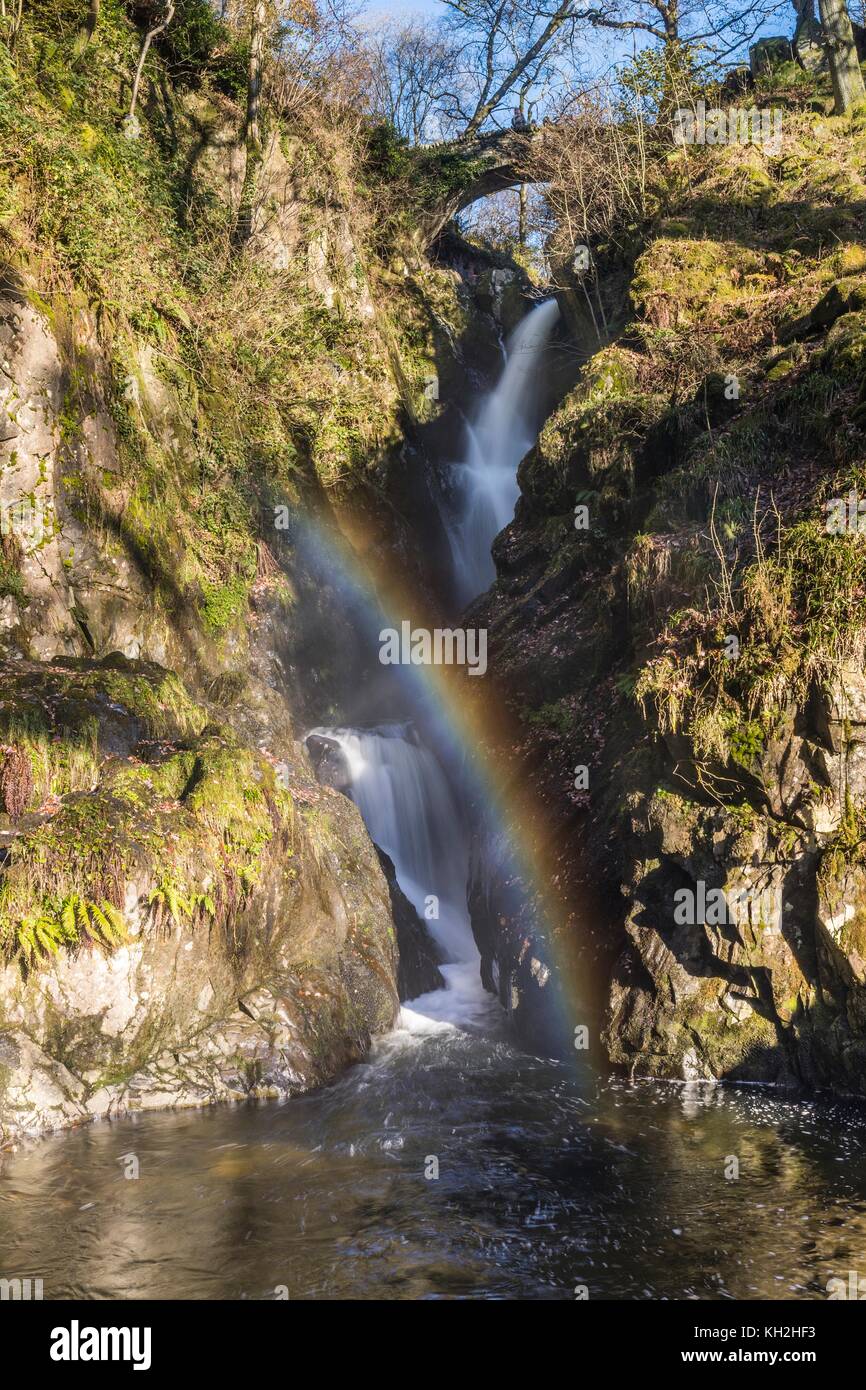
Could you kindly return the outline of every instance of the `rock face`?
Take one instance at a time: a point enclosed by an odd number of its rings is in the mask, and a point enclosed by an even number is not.
[[[866,735],[866,676],[860,664],[842,669],[837,685],[805,711],[790,709],[748,770],[767,794],[766,811],[704,807],[663,789],[635,799],[632,817],[630,890],[634,901],[625,923],[631,945],[614,972],[607,1035],[612,1058],[638,1073],[802,1083],[857,1093],[863,1091],[864,1011],[863,868],[844,851],[853,829],[845,820],[866,795],[862,752]],[[724,894],[727,907],[716,913],[706,902],[713,889]]]
[[[554,412],[520,471],[521,496],[514,522],[495,542],[498,583],[472,614],[489,629],[489,660],[519,724],[520,769],[556,815],[560,833],[553,880],[566,906],[590,902],[591,910],[565,927],[576,982],[596,982],[599,1008],[591,1023],[610,1060],[633,1075],[740,1080],[866,1095],[863,904],[866,833],[866,676],[862,533],[849,517],[863,460],[863,248],[843,205],[831,216],[841,243],[829,264],[821,261],[826,222],[816,206],[796,269],[784,263],[803,166],[786,165],[781,187],[771,186],[765,153],[732,147],[699,157],[695,194],[671,205],[630,270],[630,308],[621,320],[610,315],[608,344],[588,344],[582,380]],[[507,966],[519,1013],[536,986],[513,966],[532,931],[514,932],[508,911],[487,913],[488,957]],[[820,149],[820,117],[790,118],[786,139],[812,154]],[[863,148],[817,174],[820,185],[844,178],[862,190]],[[563,975],[561,938],[546,955],[525,951]],[[797,403],[826,390],[833,404],[813,414]],[[792,298],[786,310],[777,309],[780,276]]]
[[[199,1105],[249,1096],[286,1097],[321,1084],[364,1054],[373,1034],[391,1027],[397,1014],[397,948],[386,881],[356,809],[346,799],[316,784],[302,747],[292,747],[277,772],[268,760],[211,724],[200,736],[164,724],[158,741],[141,737],[150,716],[120,703],[166,690],[155,667],[80,662],[68,667],[14,670],[14,681],[36,694],[48,720],[62,720],[67,746],[78,730],[96,733],[85,790],[49,799],[18,817],[4,836],[3,908],[8,919],[25,923],[38,917],[35,949],[29,949],[19,926],[18,948],[0,971],[0,1137],[4,1142],[97,1117],[168,1105]],[[123,915],[119,939],[102,932],[107,902]],[[50,776],[62,787],[61,744]],[[63,926],[62,945],[40,947]],[[111,712],[97,724],[108,688]]]
[[[218,712],[235,726],[198,738],[216,708],[196,705],[176,676],[155,662],[172,663],[197,684],[238,660],[230,644],[222,651],[156,601],[152,577],[112,535],[123,528],[122,511],[101,513],[99,526],[76,499],[75,482],[94,470],[113,475],[117,465],[115,420],[98,400],[73,433],[63,419],[69,377],[55,336],[24,290],[10,283],[0,303],[5,419],[0,480],[5,593],[0,611],[0,641],[6,659],[0,701],[0,883],[3,965],[0,969],[0,1138],[3,1142],[104,1115],[158,1106],[203,1104],[250,1095],[286,1096],[322,1083],[365,1052],[373,1033],[391,1027],[397,1013],[397,952],[388,885],[354,806],[315,783],[302,747],[293,746],[289,704],[298,682],[272,633],[285,631],[265,588],[257,597],[257,622],[247,645],[248,675],[235,709]],[[130,389],[140,410],[177,446],[184,427],[144,353]],[[124,918],[122,943],[92,932],[93,913],[108,901]],[[249,802],[238,808],[209,777],[223,757]],[[75,926],[61,942],[62,918],[84,901],[91,927]]]
[[[445,982],[439,967],[439,953],[417,912],[398,884],[393,864],[388,855],[376,847],[379,860],[387,881],[399,952],[399,963],[397,981],[400,1001],[410,1000],[445,987]]]
[[[563,1006],[562,991],[563,979],[552,960],[548,927],[531,891],[516,869],[512,840],[502,828],[482,824],[474,831],[470,865],[469,908],[473,931],[481,956],[481,976],[484,987],[497,996],[515,1036],[528,1047],[554,1055],[567,1053],[573,1040],[568,1029],[568,1012]]]

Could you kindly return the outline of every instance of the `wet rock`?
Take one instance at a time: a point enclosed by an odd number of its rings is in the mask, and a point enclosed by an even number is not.
[[[373,1035],[392,1027],[397,1015],[397,951],[388,885],[355,805],[316,783],[304,754],[293,749],[285,764],[288,787],[279,787],[268,759],[212,725],[199,733],[182,689],[154,668],[115,659],[104,663],[78,661],[57,668],[16,662],[4,692],[14,697],[16,680],[39,695],[41,707],[63,711],[62,737],[53,742],[56,786],[64,792],[61,772],[82,726],[87,729],[92,763],[82,789],[22,818],[13,859],[1,867],[5,891],[0,964],[0,1142],[138,1109],[206,1104],[247,1096],[289,1096],[322,1084],[366,1053]],[[102,885],[98,890],[81,880],[78,895],[113,896],[123,914],[124,936],[112,942],[81,930],[54,953],[16,951],[14,902],[27,900],[48,920],[75,884],[78,865]],[[146,749],[137,744],[148,718],[163,718],[155,692],[173,700],[175,711]],[[42,877],[30,883],[30,864],[39,862]],[[48,881],[53,889],[43,902],[38,883]],[[128,755],[133,744],[149,758]]]
[[[399,961],[397,978],[400,1001],[409,1000],[444,987],[445,981],[439,969],[440,956],[436,946],[419,915],[398,884],[393,863],[385,852],[376,846],[377,853],[389,890],[392,914],[397,934]]]

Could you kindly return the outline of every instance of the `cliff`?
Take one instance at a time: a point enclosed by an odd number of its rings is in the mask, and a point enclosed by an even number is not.
[[[316,780],[302,738],[362,677],[363,662],[339,575],[320,555],[340,552],[345,527],[395,554],[407,548],[404,512],[419,504],[407,457],[440,416],[439,375],[465,375],[459,342],[468,329],[495,355],[499,327],[477,307],[459,277],[405,249],[382,254],[382,218],[391,215],[369,136],[315,112],[299,122],[269,121],[249,242],[241,255],[232,241],[243,183],[243,55],[202,5],[184,5],[167,43],[152,56],[133,140],[123,123],[116,76],[132,74],[141,41],[123,5],[107,0],[83,55],[75,14],[35,5],[12,56],[0,46],[2,435],[0,441],[0,1139],[147,1106],[296,1093],[329,1079],[397,1018],[400,932],[410,956],[419,951],[414,913],[385,874],[353,804]]]
[[[496,542],[499,581],[479,613],[491,627],[491,659],[522,723],[525,773],[559,813],[561,893],[567,905],[588,894],[595,908],[577,968],[594,978],[605,1055],[634,1075],[780,1082],[864,1093],[864,851],[866,828],[863,537],[856,506],[864,488],[866,127],[862,113],[837,119],[820,83],[780,71],[759,98],[783,114],[779,148],[737,144],[669,149],[649,167],[646,220],[611,252],[598,247],[601,279],[629,288],[603,340],[585,334],[583,378],[550,419],[521,471],[522,497],[514,524]]]

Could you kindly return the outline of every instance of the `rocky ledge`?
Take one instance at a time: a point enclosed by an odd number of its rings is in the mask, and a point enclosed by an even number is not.
[[[398,1012],[398,950],[388,884],[354,804],[316,781],[301,744],[278,761],[244,742],[190,699],[179,679],[152,665],[111,657],[103,662],[6,663],[0,705],[0,790],[4,812],[0,819],[0,1142],[132,1111],[258,1097],[286,1097],[320,1085],[366,1052],[373,1034],[391,1027]]]

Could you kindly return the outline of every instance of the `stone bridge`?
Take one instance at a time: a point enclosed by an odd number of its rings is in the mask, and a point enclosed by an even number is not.
[[[523,132],[507,129],[419,147],[415,151],[418,176],[418,191],[423,204],[420,220],[427,242],[434,240],[448,221],[478,199],[533,180],[533,166],[543,145],[546,127],[535,127]]]

